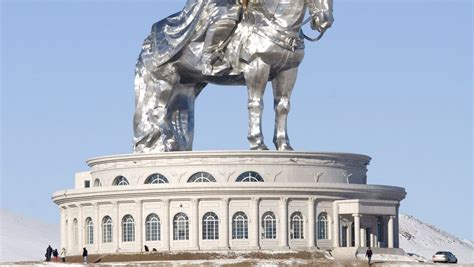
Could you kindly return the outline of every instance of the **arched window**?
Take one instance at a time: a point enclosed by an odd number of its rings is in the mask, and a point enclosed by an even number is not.
[[[129,183],[127,179],[123,176],[119,176],[114,179],[113,184],[115,186],[122,186],[129,185]]]
[[[94,187],[101,187],[102,185],[101,180],[100,182],[100,178],[99,180],[98,178],[94,180]]]
[[[317,225],[318,227],[318,239],[328,239],[328,218],[326,213],[324,212],[319,214],[318,219]]]
[[[135,225],[133,217],[131,215],[127,215],[123,217],[122,222],[122,242],[134,242],[135,240]]]
[[[157,184],[168,183],[168,181],[166,177],[158,173],[156,173],[149,176],[148,177],[145,182],[145,184]]]
[[[174,216],[173,223],[173,240],[189,240],[189,221],[188,216],[184,213],[180,212]]]
[[[193,182],[216,182],[216,179],[210,174],[206,172],[199,172],[194,174],[188,179],[188,183]]]
[[[111,217],[107,216],[105,216],[102,220],[102,242],[105,243],[111,243],[112,241],[112,230],[113,224],[112,226],[112,221]]]
[[[86,229],[86,236],[85,234],[86,240],[86,244],[91,245],[89,244],[93,244],[93,231],[94,233],[93,226],[93,222],[91,218],[89,217],[88,217],[85,222],[85,227],[86,225],[85,231]]]
[[[249,172],[245,172],[238,176],[238,177],[236,180],[236,182],[264,182],[263,178],[256,172],[250,171]]]
[[[246,214],[242,212],[238,212],[234,214],[232,221],[232,239],[248,239],[248,218]]]
[[[79,239],[78,227],[78,223],[77,219],[74,219],[73,222],[73,239],[74,245],[78,245]]]
[[[211,212],[207,212],[203,217],[202,222],[203,231],[202,229],[202,239],[205,240],[215,240],[219,239],[219,222],[218,217],[215,213]]]
[[[263,238],[266,239],[276,239],[277,226],[276,225],[276,218],[273,212],[267,212],[262,215],[263,232]]]
[[[145,229],[146,235],[146,241],[156,241],[160,240],[160,225],[161,225],[159,217],[155,214],[151,214],[147,216],[146,221],[146,225]]]
[[[304,220],[302,215],[301,212],[295,212],[291,215],[290,226],[290,235],[291,239],[304,239]]]

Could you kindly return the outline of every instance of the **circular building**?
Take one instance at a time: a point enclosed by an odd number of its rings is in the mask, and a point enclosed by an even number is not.
[[[342,247],[370,247],[398,248],[398,214],[399,204],[406,194],[404,188],[367,184],[367,167],[371,157],[355,154],[258,151],[233,152],[172,152],[166,153],[121,155],[96,158],[87,161],[91,171],[76,173],[75,188],[53,193],[53,201],[60,207],[61,221],[61,246],[67,249],[69,255],[80,255],[84,246],[92,253],[119,253],[144,251],[144,246],[161,251],[268,250],[292,250],[332,249]]]

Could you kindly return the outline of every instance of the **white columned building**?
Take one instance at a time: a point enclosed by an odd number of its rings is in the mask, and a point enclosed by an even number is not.
[[[91,170],[76,174],[75,188],[54,193],[53,201],[59,205],[61,216],[61,246],[67,249],[69,255],[80,255],[84,246],[91,254],[139,252],[143,251],[145,245],[151,250],[163,251],[228,250],[303,250],[322,249],[331,250],[342,247],[363,247],[369,245],[376,247],[398,248],[398,211],[400,202],[406,195],[404,188],[367,184],[367,166],[371,158],[363,155],[331,153],[271,152],[236,152],[179,152],[156,154],[140,154],[104,157],[88,160]]]

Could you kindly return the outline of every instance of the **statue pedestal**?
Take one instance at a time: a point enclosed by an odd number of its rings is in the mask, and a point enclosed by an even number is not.
[[[89,171],[76,174],[76,188],[57,192],[53,196],[53,201],[61,207],[61,246],[66,248],[70,255],[80,254],[83,246],[102,253],[129,252],[139,252],[146,244],[150,249],[178,251],[196,250],[211,251],[219,247],[231,250],[283,250],[288,248],[302,250],[317,247],[327,249],[348,244],[339,233],[354,222],[353,214],[360,214],[358,229],[365,228],[376,234],[379,220],[386,234],[390,216],[397,216],[399,202],[406,196],[403,188],[387,186],[367,185],[367,166],[371,158],[363,155],[338,153],[279,152],[269,151],[211,151],[207,152],[178,152],[108,156],[88,160]],[[104,239],[105,222],[109,219],[112,226],[109,239]],[[88,238],[86,225],[89,221],[93,223],[92,242]],[[386,246],[386,238],[382,238],[381,246]],[[392,235],[396,238],[399,234],[393,231]]]

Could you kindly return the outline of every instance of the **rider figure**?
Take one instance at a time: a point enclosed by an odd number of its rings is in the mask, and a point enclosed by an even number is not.
[[[210,12],[215,14],[214,20],[209,27],[206,34],[204,44],[204,48],[201,61],[203,66],[203,74],[208,75],[219,74],[230,68],[229,64],[223,62],[223,52],[232,33],[240,20],[242,7],[246,8],[248,4],[249,0],[211,0],[209,5],[214,5]],[[221,62],[220,64],[216,64],[219,58]]]

